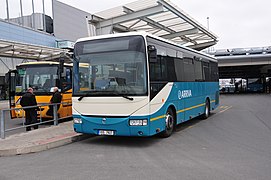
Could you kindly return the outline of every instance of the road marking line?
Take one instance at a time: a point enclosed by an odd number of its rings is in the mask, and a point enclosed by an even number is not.
[[[232,106],[228,106],[223,110],[219,111],[218,114],[221,113],[222,113],[232,108]]]

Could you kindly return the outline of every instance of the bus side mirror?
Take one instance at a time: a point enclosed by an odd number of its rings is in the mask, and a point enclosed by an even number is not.
[[[154,63],[158,62],[157,61],[157,50],[155,46],[153,45],[148,45],[148,52],[149,62]]]

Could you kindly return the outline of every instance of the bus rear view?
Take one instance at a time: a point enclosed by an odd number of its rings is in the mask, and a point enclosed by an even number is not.
[[[74,51],[73,80],[73,99],[72,104],[73,108],[74,128],[75,132],[99,135],[130,136],[151,136],[157,134],[166,137],[171,135],[176,125],[180,123],[200,115],[208,117],[210,111],[218,106],[218,82],[207,82],[199,81],[187,82],[183,79],[176,79],[184,77],[183,72],[178,66],[185,62],[182,58],[177,59],[177,55],[186,54],[190,56],[198,53],[195,51],[183,50],[177,45],[173,45],[158,38],[152,37],[144,33],[124,33],[120,34],[107,35],[81,39],[76,42]],[[205,92],[198,92],[200,87]]]

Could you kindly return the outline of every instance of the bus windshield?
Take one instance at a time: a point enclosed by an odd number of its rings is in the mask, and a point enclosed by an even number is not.
[[[147,78],[145,45],[143,37],[139,36],[130,36],[128,37],[123,37],[103,39],[80,42],[75,45],[74,78],[73,94],[81,96],[99,96],[116,95],[114,96],[123,95],[147,95]]]
[[[20,94],[26,92],[27,87],[32,87],[36,95],[37,94],[45,94],[50,93],[50,89],[56,85],[58,77],[57,71],[58,67],[56,66],[43,67],[41,66],[29,66],[25,67],[22,67],[18,68],[18,80],[16,86],[16,94]]]

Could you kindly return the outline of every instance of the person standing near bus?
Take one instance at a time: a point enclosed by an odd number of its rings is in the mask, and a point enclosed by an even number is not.
[[[37,104],[35,96],[33,92],[33,88],[29,87],[27,90],[27,91],[22,97],[20,101],[20,105],[23,107],[32,106],[37,106]],[[37,123],[37,107],[32,107],[34,108],[30,108],[24,109],[25,113],[25,125],[28,125]],[[27,126],[29,127],[26,127],[26,131],[30,131],[31,130],[31,126]],[[33,127],[34,129],[38,129],[38,125],[34,125]]]
[[[61,103],[62,97],[62,96],[59,91],[58,87],[53,87],[53,95],[50,101],[51,104],[55,103]],[[53,106],[51,105],[50,104],[49,109],[46,114],[50,116],[53,116]],[[60,105],[60,104],[57,105],[57,110],[59,109]]]

